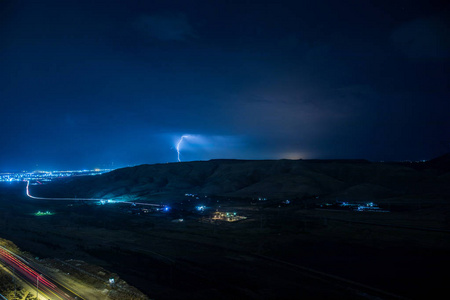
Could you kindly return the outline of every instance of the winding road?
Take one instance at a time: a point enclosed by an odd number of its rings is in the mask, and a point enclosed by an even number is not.
[[[166,207],[165,205],[159,204],[147,203],[128,201],[123,201],[111,199],[91,198],[55,198],[39,197],[31,195],[29,189],[30,181],[28,180],[27,179],[26,194],[29,198],[40,200],[45,200],[66,201],[108,201],[116,203],[122,203],[134,205],[152,206],[155,207]]]

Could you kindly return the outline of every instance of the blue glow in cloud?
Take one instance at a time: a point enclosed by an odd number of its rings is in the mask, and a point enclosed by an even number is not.
[[[199,135],[185,134],[178,139],[176,146],[177,156],[178,162],[181,162],[180,153],[182,148],[192,150],[200,147],[205,146],[208,144],[207,139],[206,139]]]
[[[240,138],[235,136],[226,136],[191,134],[184,134],[180,136],[173,136],[173,145],[177,152],[177,159],[180,163],[183,159],[183,153],[188,156],[183,160],[205,160],[217,158],[236,158],[235,154],[238,149],[242,149],[243,145]]]

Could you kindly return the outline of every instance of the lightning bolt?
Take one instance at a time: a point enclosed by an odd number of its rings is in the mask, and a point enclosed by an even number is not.
[[[191,136],[188,135],[182,135],[177,144],[176,148],[178,156],[178,162],[181,162],[180,157],[180,147],[182,142],[184,138],[187,138]]]

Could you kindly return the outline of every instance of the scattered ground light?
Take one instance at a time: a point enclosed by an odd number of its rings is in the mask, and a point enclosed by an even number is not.
[[[43,211],[39,211],[37,212],[33,215],[38,216],[44,216],[53,215],[55,214],[49,211],[41,212]]]

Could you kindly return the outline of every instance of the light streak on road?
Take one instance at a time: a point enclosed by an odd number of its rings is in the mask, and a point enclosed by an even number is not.
[[[109,199],[105,199],[87,198],[52,198],[40,197],[34,196],[30,194],[29,189],[30,181],[27,181],[26,192],[27,196],[33,199],[42,200],[49,200],[68,201],[114,201],[116,200]]]
[[[31,195],[29,189],[30,181],[27,181],[26,191],[26,195],[31,198],[33,199],[42,200],[63,201],[94,201],[103,202],[122,203],[134,205],[140,205],[158,207],[162,207],[163,209],[167,205],[148,203],[142,203],[130,201],[120,201],[112,199],[87,198],[53,198],[39,197]]]
[[[27,261],[4,247],[0,246],[0,260],[9,267],[14,270],[14,274],[32,286],[36,286],[38,293],[46,297],[45,299],[65,300],[84,299],[72,291],[68,288],[57,282],[53,282],[35,269],[29,265]]]

